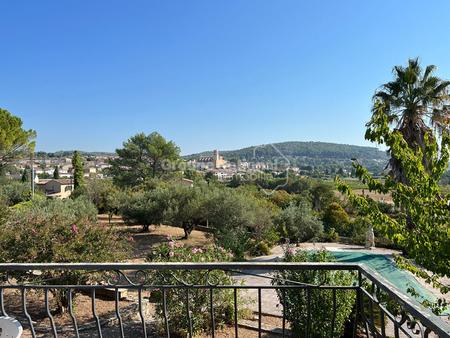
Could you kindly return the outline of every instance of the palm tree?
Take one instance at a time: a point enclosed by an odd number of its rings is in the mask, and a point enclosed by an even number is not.
[[[450,97],[448,93],[450,82],[434,76],[435,66],[431,64],[423,70],[420,66],[419,59],[415,59],[408,59],[408,67],[397,66],[393,67],[394,79],[380,87],[373,97],[374,104],[373,113],[377,107],[377,103],[383,103],[390,122],[400,132],[411,149],[416,150],[425,148],[425,134],[435,143],[442,133],[450,131]],[[399,162],[390,150],[391,159],[388,166],[390,175],[398,182],[408,184]],[[370,128],[375,123],[373,119],[366,125]],[[423,164],[427,167],[427,158],[425,153]]]

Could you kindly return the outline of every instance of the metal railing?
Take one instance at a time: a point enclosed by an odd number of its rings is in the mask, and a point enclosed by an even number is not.
[[[345,337],[450,337],[450,326],[443,320],[421,305],[412,297],[404,294],[377,273],[360,264],[332,263],[277,263],[254,262],[250,263],[154,263],[142,264],[102,263],[0,264],[0,315],[16,318],[24,328],[24,336],[39,337],[117,337],[132,336],[136,337],[173,336],[172,328],[173,322],[186,324],[182,334],[191,338],[197,329],[195,321],[199,312],[209,321],[201,324],[209,330],[205,334],[215,337],[219,330],[228,330],[228,336],[243,337],[252,331],[259,337],[294,336],[287,314],[288,303],[283,301],[287,291],[304,292],[309,302],[313,293],[328,292],[332,297],[329,321],[330,333],[324,336],[335,337],[339,331],[335,324],[339,309],[337,295],[344,291],[354,295],[354,305],[346,324]],[[281,271],[348,271],[353,277],[353,282],[347,285],[309,284],[291,280],[282,280],[273,273]],[[228,321],[218,324],[222,318],[217,302],[217,294],[228,292],[232,306]],[[320,337],[325,335],[313,331],[312,321],[316,320],[308,307],[307,323],[301,337]],[[193,296],[199,289],[206,294],[206,307],[197,308]],[[250,319],[241,319],[240,313],[243,309],[240,298],[253,298],[247,305],[250,310]],[[178,297],[176,314],[169,297],[175,291],[183,294],[182,301]],[[224,272],[234,282],[222,284],[213,271]],[[201,277],[197,283],[183,278],[183,273]],[[75,305],[75,295],[82,295],[84,303]]]

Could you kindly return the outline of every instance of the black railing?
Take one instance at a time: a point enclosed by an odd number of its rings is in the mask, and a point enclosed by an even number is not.
[[[97,264],[0,264],[0,315],[17,319],[24,328],[24,336],[40,337],[118,337],[131,336],[135,337],[174,336],[172,328],[175,321],[178,327],[185,325],[181,334],[190,337],[198,330],[196,316],[201,311],[208,319],[208,323],[201,323],[206,335],[215,337],[218,331],[225,330],[228,336],[245,337],[251,332],[259,337],[286,337],[295,335],[291,329],[284,299],[287,292],[303,292],[310,303],[312,293],[328,292],[332,300],[327,326],[329,334],[317,333],[314,315],[308,305],[304,330],[299,335],[303,337],[335,337],[339,330],[336,326],[338,311],[339,295],[344,291],[353,294],[355,301],[343,334],[347,337],[450,337],[450,326],[443,320],[421,305],[412,297],[404,294],[378,274],[363,265],[339,263],[259,263],[164,263],[130,264],[113,263]],[[280,278],[276,271],[348,271],[353,277],[352,283],[346,285],[310,284]],[[217,296],[222,292],[228,292],[232,311],[228,321],[223,321],[223,314],[218,311]],[[194,295],[199,290],[205,293],[205,307],[195,308]],[[225,272],[233,283],[220,283],[215,271]],[[183,297],[177,299],[176,312],[169,296],[176,292]],[[246,305],[247,316],[239,316],[244,309],[240,298],[250,300]],[[184,273],[200,277],[195,281],[183,278]],[[75,304],[75,295],[80,295],[80,303]]]

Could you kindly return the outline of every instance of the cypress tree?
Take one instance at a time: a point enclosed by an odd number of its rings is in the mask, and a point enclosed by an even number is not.
[[[78,151],[75,151],[72,158],[73,175],[74,181],[74,190],[78,189],[84,186],[84,180],[83,163],[82,159]]]
[[[21,182],[23,182],[24,183],[29,181],[29,175],[30,175],[27,168],[25,168],[22,173]]]
[[[59,171],[59,167],[57,166],[55,166],[53,174],[53,178],[55,179],[59,179],[60,177]]]

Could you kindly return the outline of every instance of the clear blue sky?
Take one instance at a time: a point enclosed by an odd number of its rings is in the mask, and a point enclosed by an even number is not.
[[[405,63],[408,57],[419,56],[425,64],[437,64],[440,77],[450,78],[450,1],[386,0],[382,1],[218,0],[185,0],[81,1],[0,1],[0,106],[23,118],[26,127],[38,130],[38,150],[82,149],[112,151],[134,133],[157,131],[180,146],[184,154],[213,148],[230,149],[257,144],[291,140],[306,140],[364,144],[364,124],[370,116],[371,97],[376,87],[390,79],[392,66]]]

